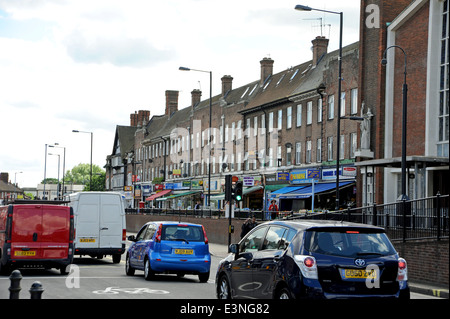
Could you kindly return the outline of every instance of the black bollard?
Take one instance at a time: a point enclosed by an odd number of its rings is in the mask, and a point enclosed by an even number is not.
[[[39,281],[35,281],[32,285],[29,291],[30,293],[30,299],[41,299],[42,294],[44,291],[44,290],[41,283]]]
[[[14,270],[11,274],[9,278],[11,282],[9,289],[10,293],[10,299],[19,299],[19,295],[21,290],[20,283],[20,282],[22,278],[21,272],[18,270]]]

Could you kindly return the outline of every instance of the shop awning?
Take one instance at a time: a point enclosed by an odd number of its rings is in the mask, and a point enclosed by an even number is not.
[[[181,193],[173,194],[164,198],[169,199],[185,196],[186,196],[194,194],[201,192],[203,191],[201,190],[198,190],[194,191],[190,191]]]
[[[312,197],[313,185],[309,185],[300,189],[282,194],[278,197],[281,199],[306,199]],[[337,187],[335,182],[331,182],[329,183],[320,183],[314,184],[314,194],[318,194],[333,190]],[[345,187],[354,182],[352,181],[348,181],[339,183],[339,188]]]
[[[265,185],[265,191],[276,191],[282,188],[289,186],[289,184],[271,184],[269,185]]]
[[[167,189],[169,190],[163,190],[157,193],[153,194],[145,199],[146,201],[150,201],[154,200],[159,197],[163,196],[171,192],[173,190]]]
[[[298,191],[308,186],[303,185],[305,186],[287,186],[270,193],[270,197],[272,198],[277,197],[281,195],[293,192]]]

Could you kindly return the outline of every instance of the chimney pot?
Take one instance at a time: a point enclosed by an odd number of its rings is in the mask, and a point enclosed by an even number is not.
[[[191,93],[191,107],[194,108],[201,100],[202,91],[197,89],[194,89]]]
[[[174,112],[178,111],[178,99],[179,91],[170,90],[166,90],[165,94],[166,96],[166,104],[165,115],[166,115],[170,117]]]
[[[233,77],[232,77],[229,75],[225,75],[221,78],[222,82],[222,97],[224,97],[228,91],[232,90],[232,85]]]
[[[261,75],[260,84],[263,85],[263,84],[267,78],[273,74],[273,68],[274,60],[273,60],[270,58],[262,58],[264,59],[260,61],[261,67]]]
[[[313,49],[313,66],[317,65],[317,64],[322,56],[322,55],[327,53],[327,51],[329,40],[322,36],[317,36],[313,41],[312,39]]]

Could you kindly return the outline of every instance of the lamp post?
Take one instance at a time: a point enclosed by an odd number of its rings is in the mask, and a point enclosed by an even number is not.
[[[65,183],[64,178],[65,180],[65,164],[66,148],[61,146],[60,147],[58,143],[53,144],[55,145],[49,145],[49,147],[56,148],[63,148],[63,165],[62,188],[62,195],[64,198]]]
[[[47,153],[49,154],[47,155],[51,155],[58,156],[58,172],[57,176],[58,180],[57,189],[56,194],[57,192],[57,197],[58,201],[60,199],[59,196],[59,189],[60,181],[59,183],[60,177],[60,154]]]
[[[93,144],[93,132],[82,131],[76,130],[72,130],[72,132],[77,133],[86,133],[91,134],[91,147],[90,164],[90,179],[89,183],[90,187],[90,191],[92,191],[92,162]]]
[[[381,63],[383,66],[387,65],[387,61],[386,54],[389,49],[394,48],[398,48],[403,52],[404,56],[404,79],[402,91],[402,105],[403,103],[402,110],[403,114],[402,115],[402,146],[401,169],[401,192],[402,190],[401,200],[407,200],[408,198],[406,191],[406,144],[407,122],[407,90],[408,90],[406,81],[407,71],[407,55],[404,49],[397,45],[392,45],[385,49]]]
[[[207,203],[211,211],[210,199],[211,179],[211,140],[210,140],[212,125],[212,71],[207,71],[195,69],[193,69],[185,67],[179,67],[180,72],[181,71],[195,71],[200,72],[209,73],[210,78],[209,107],[209,141],[208,146],[209,144],[208,167],[208,188]]]
[[[296,5],[294,10],[305,11],[318,11],[322,12],[335,14],[339,15],[340,19],[339,51],[338,64],[338,106],[337,129],[337,149],[336,172],[336,210],[339,210],[340,204],[339,190],[339,186],[340,154],[340,130],[341,100],[341,96],[342,64],[342,47],[343,25],[343,12],[338,12],[326,10],[312,8],[308,6],[300,5]]]

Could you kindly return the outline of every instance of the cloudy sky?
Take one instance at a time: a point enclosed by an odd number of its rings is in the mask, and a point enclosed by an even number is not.
[[[321,33],[320,20],[323,24],[322,33],[330,39],[329,50],[338,49],[339,15],[316,12],[302,12],[294,10],[296,4],[308,5],[315,8],[344,12],[344,46],[359,40],[359,0],[279,0],[230,0],[226,1],[202,0],[0,0],[0,172],[9,172],[12,183],[17,172],[17,181],[20,187],[35,187],[44,177],[45,144],[58,144],[66,147],[66,170],[80,163],[90,163],[90,134],[72,133],[73,129],[90,132],[94,134],[93,163],[104,167],[106,157],[112,150],[116,125],[129,125],[129,114],[139,110],[150,110],[151,116],[165,113],[165,90],[179,90],[179,109],[190,106],[190,91],[201,88],[205,100],[209,91],[209,77],[206,73],[178,71],[179,65],[213,72],[213,95],[220,93],[222,75],[232,75],[234,89],[260,78],[259,60],[269,56],[275,61],[274,68],[275,73],[311,59],[311,40]],[[47,177],[57,177],[58,157],[49,155],[47,162]],[[49,149],[51,153],[62,153],[62,149]]]

